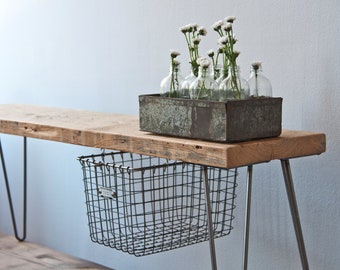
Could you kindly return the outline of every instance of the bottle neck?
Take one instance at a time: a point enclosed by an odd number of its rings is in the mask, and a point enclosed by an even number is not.
[[[199,70],[198,77],[205,78],[207,78],[209,75],[209,68],[207,68],[199,67]]]
[[[174,66],[170,65],[169,71],[171,72],[169,73],[179,73],[180,71],[180,66],[178,65]]]
[[[220,69],[220,74],[219,78],[222,79],[224,79],[228,77],[229,71],[229,66],[223,65],[222,66]]]
[[[229,66],[228,71],[228,77],[240,77],[240,70],[239,66]]]

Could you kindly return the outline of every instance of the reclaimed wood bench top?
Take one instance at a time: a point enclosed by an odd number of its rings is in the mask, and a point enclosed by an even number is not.
[[[306,131],[283,130],[281,136],[274,138],[254,140],[240,143],[227,143],[213,142],[157,135],[139,130],[139,120],[138,116],[70,109],[28,105],[2,104],[0,108],[0,133],[16,135],[92,147],[116,150],[156,156],[217,167],[232,168],[279,159],[285,159],[320,154],[326,151],[326,134]]]

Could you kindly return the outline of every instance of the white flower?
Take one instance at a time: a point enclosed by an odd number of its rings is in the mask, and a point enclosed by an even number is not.
[[[212,28],[216,31],[217,31],[222,28],[220,27],[222,26],[224,22],[221,20],[220,20],[216,22],[212,25]]]
[[[197,31],[198,27],[198,24],[197,23],[193,23],[191,24],[190,24],[192,31]]]
[[[213,57],[214,55],[214,51],[215,50],[211,49],[207,52],[207,54],[209,57]]]
[[[224,46],[220,46],[218,49],[218,53],[220,54],[224,53],[224,48],[225,50]]]
[[[197,45],[200,43],[201,39],[198,37],[196,37],[192,39],[193,44]]]
[[[206,36],[207,34],[207,30],[203,27],[199,27],[198,30],[198,34],[202,36]]]
[[[176,67],[180,66],[180,62],[176,60],[173,60],[173,64],[175,68]]]
[[[262,62],[257,61],[255,62],[254,62],[251,64],[254,69],[254,70],[258,70],[260,68],[262,64]]]
[[[210,65],[210,60],[207,58],[205,57],[201,57],[197,59],[197,63],[203,68],[208,68]]]
[[[197,59],[197,63],[200,64],[200,62],[205,60],[206,59],[208,58],[202,57],[198,57]]]
[[[236,19],[236,17],[232,16],[225,18],[226,22],[231,23],[233,23]]]
[[[188,25],[185,25],[179,28],[179,29],[182,33],[191,32],[192,30],[192,26],[190,24],[186,24]]]
[[[175,58],[181,54],[179,52],[174,50],[170,50],[170,54],[171,58]]]
[[[183,26],[178,29],[183,33],[186,33],[187,31],[187,30],[186,26]]]
[[[235,59],[240,55],[240,51],[238,51],[234,50],[233,54],[234,54]]]
[[[232,44],[234,44],[238,41],[237,40],[234,35],[231,39]]]
[[[226,36],[222,36],[224,37],[219,38],[218,43],[224,45],[226,45],[228,42],[228,37]]]
[[[227,32],[231,31],[232,29],[232,25],[233,24],[229,23],[227,24],[226,24],[222,26],[224,31]]]
[[[210,62],[208,61],[202,61],[201,64],[200,64],[203,69],[207,69],[210,65]]]

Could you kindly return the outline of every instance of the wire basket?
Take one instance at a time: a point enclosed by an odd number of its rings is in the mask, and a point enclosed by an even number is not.
[[[203,166],[149,156],[119,152],[79,157],[83,172],[88,220],[91,240],[97,243],[138,256],[143,256],[173,249],[205,241],[209,239],[203,175]],[[214,236],[216,238],[229,234],[232,228],[236,181],[237,171],[212,167],[208,167],[208,174]]]

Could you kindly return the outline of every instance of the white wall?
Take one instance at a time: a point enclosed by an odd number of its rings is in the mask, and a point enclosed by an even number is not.
[[[325,132],[327,136],[327,151],[324,155],[292,160],[291,162],[306,247],[311,269],[334,270],[339,268],[340,232],[339,193],[340,109],[340,2],[336,0],[315,1],[301,0],[224,1],[178,0],[167,1],[147,0],[140,1],[78,0],[0,0],[0,79],[1,103],[23,103],[133,114],[138,114],[138,94],[158,92],[159,82],[168,72],[169,48],[183,52],[180,58],[184,65],[188,61],[184,38],[177,28],[194,21],[208,28],[208,36],[202,41],[201,52],[214,48],[217,35],[209,28],[214,21],[232,15],[236,16],[235,29],[241,54],[239,62],[244,75],[248,75],[248,67],[253,60],[262,60],[264,71],[272,81],[274,95],[283,97],[283,128]],[[82,154],[98,152],[98,150],[51,142],[29,139],[28,240],[121,270],[140,269],[210,269],[210,260],[207,243],[142,258],[137,258],[93,243],[89,240],[85,210],[81,170],[75,158]],[[255,166],[249,261],[249,269],[300,269],[299,258],[279,162]],[[216,241],[218,263],[219,269],[241,269],[245,184],[244,169],[239,177],[236,217],[231,235]],[[21,212],[21,138],[1,135],[17,211]],[[0,232],[12,234],[12,230],[2,174],[0,178]]]

